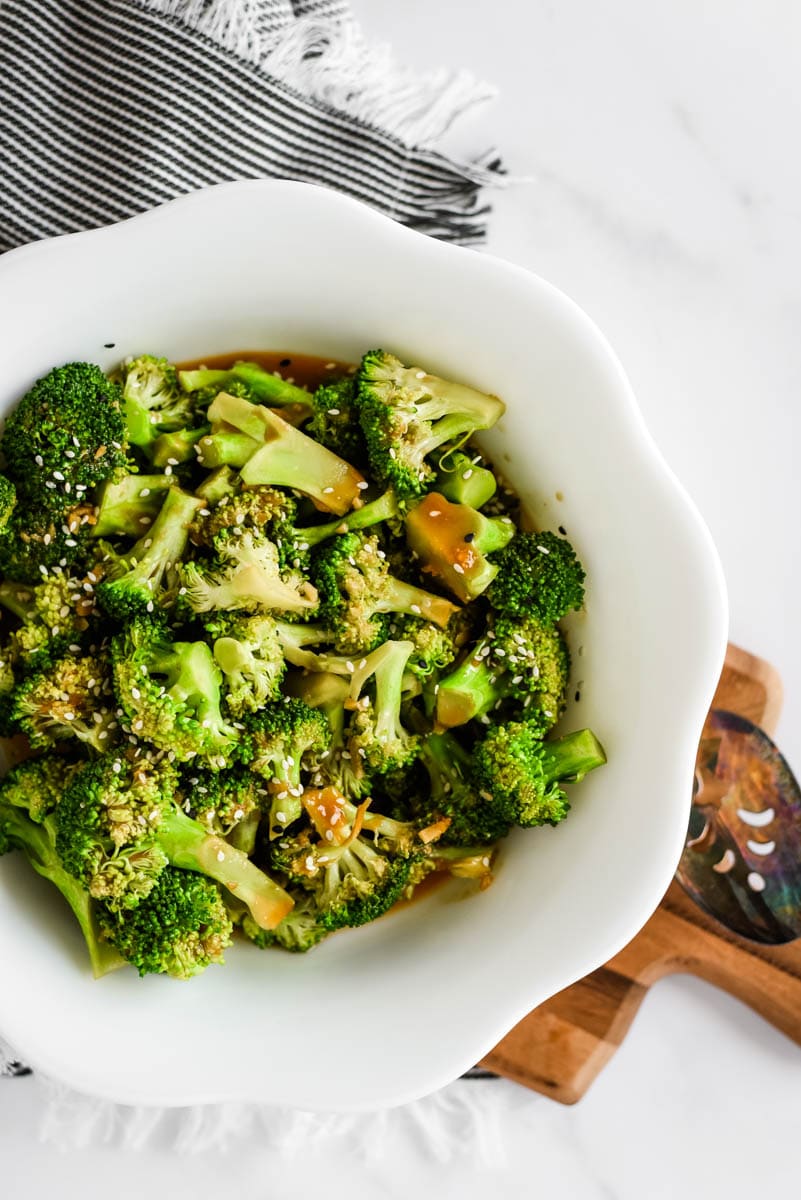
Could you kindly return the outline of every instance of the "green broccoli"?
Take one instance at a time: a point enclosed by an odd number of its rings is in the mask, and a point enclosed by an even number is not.
[[[126,913],[151,895],[168,865],[204,875],[220,883],[248,908],[255,921],[263,928],[274,928],[290,909],[293,902],[286,892],[251,862],[246,854],[207,830],[184,812],[176,801],[177,771],[167,760],[156,763],[143,758],[133,760],[110,753],[81,767],[73,774],[56,811],[57,829],[56,847],[64,867],[112,912]]]
[[[223,837],[240,850],[251,856],[255,849],[258,830],[262,817],[269,809],[270,794],[263,779],[245,767],[238,765],[225,770],[213,770],[194,766],[187,769],[180,780],[179,792],[186,797],[185,803],[191,816],[204,826],[208,832]]]
[[[166,359],[143,355],[126,361],[121,368],[121,383],[124,400],[124,415],[128,443],[141,448],[150,458],[153,444],[163,431],[182,430],[194,424],[195,419],[192,401],[179,385],[176,369]]]
[[[16,616],[20,623],[10,636],[9,649],[13,657],[21,659],[29,666],[34,666],[43,653],[51,658],[62,655],[71,644],[79,640],[89,627],[89,618],[94,610],[94,585],[98,577],[74,579],[60,569],[55,569],[45,576],[40,576],[41,582],[35,585],[20,584],[7,579],[0,583],[0,604]]]
[[[32,747],[49,749],[66,739],[76,738],[97,753],[103,753],[120,735],[106,659],[97,652],[78,656],[71,653],[52,659],[44,652],[16,687],[13,698],[12,719],[16,728],[27,735]]]
[[[317,788],[331,786],[348,799],[364,797],[370,789],[370,778],[365,769],[365,760],[356,747],[351,748],[348,720],[350,713],[345,706],[349,701],[350,680],[341,675],[320,672],[304,671],[290,674],[285,680],[284,686],[288,694],[321,711],[327,719],[331,733],[329,744],[308,762],[312,785]]]
[[[305,431],[319,443],[349,463],[361,468],[367,464],[367,451],[358,416],[356,382],[352,374],[319,386],[311,397],[312,416]]]
[[[96,521],[91,530],[93,537],[126,536],[138,539],[144,535],[157,516],[165,498],[166,491],[177,483],[175,476],[162,474],[132,474],[106,480],[98,494],[99,502]]]
[[[569,652],[564,637],[556,626],[544,624],[535,616],[507,617],[497,615],[489,624],[486,632],[453,671],[439,680],[436,695],[436,715],[438,723],[445,728],[461,725],[474,718],[488,719],[485,715],[497,709],[523,717],[531,723],[536,722],[542,734],[554,725],[562,714],[570,664]]]
[[[210,402],[220,391],[228,391],[235,395],[248,398],[254,402],[264,403],[270,406],[298,406],[309,412],[311,398],[308,392],[284,379],[277,373],[268,370],[253,362],[241,361],[226,369],[199,368],[178,371],[179,383],[186,392],[197,393],[199,402]]]
[[[271,838],[298,819],[302,812],[303,772],[308,769],[308,763],[327,748],[331,740],[331,732],[325,714],[294,698],[285,697],[280,701],[271,703],[244,718],[245,733],[240,744],[240,752],[250,768],[266,782],[272,797],[269,816],[269,831]]]
[[[471,456],[458,449],[448,450],[439,458],[437,474],[434,483],[434,489],[453,503],[464,504],[476,509],[482,508],[497,492],[497,481],[492,471],[481,464],[480,456]]]
[[[211,453],[218,430],[222,438],[230,437],[229,428],[253,440],[253,450],[241,466],[241,479],[247,486],[264,485],[288,487],[309,496],[321,509],[341,515],[347,512],[358,498],[365,479],[355,468],[284,420],[269,408],[253,404],[242,398],[220,393],[209,408],[208,415],[212,423],[212,433],[197,444],[202,465],[211,467],[221,465]]]
[[[486,591],[500,569],[497,562],[491,562],[486,556],[503,549],[515,536],[515,525],[506,517],[491,518],[464,504],[453,504],[439,493],[431,492],[407,513],[405,523],[408,545],[421,562],[423,571],[429,573],[463,602],[470,602]]]
[[[93,489],[105,479],[127,466],[121,390],[105,376],[97,366],[86,363],[72,363],[51,371],[37,382],[8,416],[0,441],[0,447],[6,463],[6,473],[15,485],[21,508],[36,508],[58,519],[74,506],[90,500]]]
[[[335,538],[319,548],[312,561],[312,575],[319,594],[319,619],[335,633],[335,649],[345,654],[367,652],[388,638],[389,613],[404,613],[420,616],[444,628],[458,610],[457,606],[444,598],[389,575],[385,554],[376,536],[350,533]]]
[[[431,827],[443,826],[437,843],[443,846],[488,845],[507,835],[513,820],[489,802],[488,795],[483,795],[474,778],[472,758],[451,733],[430,733],[421,740],[420,759],[428,774],[429,786],[425,795],[419,794],[413,807],[415,818],[424,825]]]
[[[177,575],[178,568],[187,547],[189,528],[196,512],[203,505],[201,501],[178,488],[169,488],[158,515],[148,533],[141,538],[125,556],[105,563],[106,577],[97,587],[98,600],[110,617],[121,622],[165,606],[165,589]]]
[[[387,641],[355,664],[351,677],[350,703],[355,707],[349,730],[349,749],[363,757],[368,768],[380,774],[403,768],[415,760],[420,750],[420,737],[405,727],[401,718],[405,671],[415,647],[411,641]]]
[[[504,821],[527,827],[546,824],[555,825],[567,815],[569,804],[561,783],[579,780],[590,771],[606,762],[605,752],[593,733],[586,728],[552,741],[543,741],[537,728],[525,722],[511,722],[490,727],[474,753],[474,777],[481,794]]]
[[[199,755],[215,766],[225,766],[236,745],[238,731],[223,718],[221,711],[221,673],[206,641],[171,642],[165,629],[158,621],[138,616],[112,637],[111,650],[114,689],[120,708],[120,719],[129,733],[139,740],[171,753],[177,761],[186,761]]]
[[[132,910],[113,910],[104,905],[99,905],[99,922],[105,935],[125,961],[135,966],[141,976],[153,973],[163,973],[179,979],[192,978],[211,964],[223,964],[223,952],[231,943],[232,921],[220,889],[212,880],[185,870],[167,867],[160,873],[148,895]]]
[[[568,611],[581,608],[584,601],[584,570],[571,545],[565,538],[548,531],[539,533],[519,532],[494,560],[499,571],[486,594],[490,604],[510,616],[522,616],[532,613],[545,623],[553,623],[561,619]]]
[[[278,696],[286,665],[275,622],[267,614],[247,615],[233,613],[221,614],[216,621],[207,623],[206,630],[215,634],[213,649],[214,659],[224,675],[224,697],[227,708],[235,717],[260,709],[266,702]]]
[[[263,609],[285,613],[308,613],[316,608],[318,600],[316,589],[297,571],[282,571],[279,551],[275,544],[255,529],[240,528],[224,539],[217,538],[218,563],[205,568],[198,563],[190,562],[183,565],[180,572],[181,594],[192,610],[201,613],[216,610],[244,609],[249,611]]]
[[[379,524],[385,524],[392,529],[398,524],[402,510],[393,491],[389,489],[380,496],[357,507],[340,519],[312,526],[296,528],[293,532],[297,548],[301,552],[306,551],[334,536],[372,527]]]
[[[415,367],[406,367],[395,357],[379,349],[364,355],[357,377],[359,418],[367,445],[371,470],[382,486],[392,486],[400,498],[422,496],[436,473],[426,458],[441,446],[456,439],[464,440],[476,432],[492,427],[504,412],[504,405],[498,398],[429,374]]]
[[[98,922],[98,907],[85,888],[65,868],[56,849],[56,826],[53,810],[60,800],[61,787],[58,782],[58,769],[51,765],[40,768],[16,768],[0,785],[0,856],[16,849],[22,853],[36,872],[58,888],[75,915],[84,937],[95,978],[123,965],[123,959],[104,938]]]

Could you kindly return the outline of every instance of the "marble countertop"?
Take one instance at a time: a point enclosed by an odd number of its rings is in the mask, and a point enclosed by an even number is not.
[[[801,623],[793,618],[801,583],[798,527],[801,481],[796,459],[801,425],[801,178],[799,168],[801,9],[789,0],[678,0],[660,7],[627,0],[510,0],[465,4],[456,0],[353,0],[366,31],[390,42],[414,66],[463,65],[500,87],[497,100],[453,138],[473,146],[498,145],[512,180],[493,196],[490,251],[538,272],[572,296],[603,328],[628,371],[649,427],[665,456],[699,506],[719,547],[730,591],[732,640],[779,666],[787,694],[776,740],[801,774]],[[468,1103],[486,1113],[487,1145],[430,1138],[433,1109],[386,1118],[382,1155],[350,1154],[332,1170],[332,1149],[302,1155],[303,1173],[329,1197],[405,1197],[427,1188],[439,1196],[473,1200],[490,1188],[505,1196],[563,1196],[575,1200],[655,1200],[725,1195],[732,1200],[797,1188],[795,1158],[801,1099],[801,1050],[736,1001],[697,980],[673,976],[651,989],[623,1046],[579,1105],[568,1109],[503,1081],[471,1082]],[[299,1162],[256,1147],[225,1157],[179,1158],[159,1148],[142,1152],[105,1148],[65,1154],[39,1140],[40,1084],[27,1079],[0,1083],[0,1156],[11,1196],[44,1197],[57,1179],[62,1197],[105,1197],[111,1170],[119,1200],[178,1186],[202,1198],[242,1189],[256,1200],[298,1196]]]

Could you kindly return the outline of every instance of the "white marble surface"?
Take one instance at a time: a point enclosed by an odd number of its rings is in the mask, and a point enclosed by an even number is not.
[[[801,172],[799,168],[801,9],[790,0],[675,0],[669,5],[593,0],[437,0],[353,0],[364,25],[416,65],[463,64],[500,86],[500,98],[479,120],[487,139],[501,147],[510,173],[525,180],[496,195],[490,250],[537,271],[572,295],[603,327],[629,372],[654,437],[707,518],[721,553],[730,589],[733,639],[780,666],[787,696],[778,740],[796,770],[801,770],[801,624],[792,619],[801,582],[798,523],[801,495],[797,456],[801,419]],[[504,1082],[471,1085],[489,1115],[504,1114],[494,1163],[480,1165],[473,1153],[455,1149],[450,1163],[438,1163],[422,1149],[423,1135],[398,1116],[389,1119],[386,1152],[380,1162],[327,1151],[291,1162],[253,1145],[228,1157],[179,1158],[163,1150],[62,1152],[37,1142],[41,1093],[35,1080],[0,1083],[0,1162],[8,1196],[43,1198],[57,1182],[63,1198],[106,1197],[110,1177],[119,1200],[180,1187],[202,1198],[241,1192],[258,1200],[280,1200],[324,1189],[329,1200],[433,1194],[470,1200],[492,1189],[500,1196],[622,1200],[798,1193],[797,1133],[801,1107],[801,1050],[736,1002],[693,979],[665,979],[650,992],[623,1047],[578,1107],[567,1109]]]

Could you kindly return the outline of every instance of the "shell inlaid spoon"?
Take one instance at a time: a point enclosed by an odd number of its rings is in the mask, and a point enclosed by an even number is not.
[[[743,716],[713,709],[707,718],[698,752],[692,810],[687,841],[676,874],[677,880],[701,908],[737,935],[765,944],[782,944],[801,937],[801,789],[783,757],[766,733]]]

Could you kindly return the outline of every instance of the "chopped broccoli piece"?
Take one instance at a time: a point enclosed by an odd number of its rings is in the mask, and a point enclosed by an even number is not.
[[[584,601],[584,571],[571,545],[565,538],[548,531],[539,533],[519,532],[498,555],[495,561],[498,572],[487,593],[487,598],[496,609],[513,617],[532,613],[545,622],[553,623],[561,619],[569,610],[581,608]]]
[[[263,609],[285,613],[308,613],[316,608],[318,600],[316,589],[300,574],[292,571],[282,573],[279,551],[274,543],[257,531],[241,528],[224,539],[219,538],[215,543],[221,564],[204,571],[199,564],[191,562],[184,565],[180,573],[187,603],[196,612],[237,609],[252,610]]]
[[[220,393],[207,412],[212,423],[223,423],[254,440],[254,450],[242,466],[240,475],[247,486],[268,485],[292,488],[308,496],[323,510],[344,514],[350,509],[360,493],[363,477],[354,467],[285,421],[270,409],[255,405],[244,399]],[[207,439],[202,439],[199,446],[204,465],[220,465],[210,462],[207,453]]]
[[[434,469],[425,459],[439,447],[456,439],[465,439],[477,431],[491,428],[504,412],[504,405],[498,398],[426,373],[415,367],[406,367],[395,357],[379,349],[364,355],[357,377],[359,417],[366,441],[372,473],[384,487],[392,486],[400,498],[422,496],[434,476]]]
[[[211,964],[222,964],[224,950],[231,944],[232,922],[220,889],[212,880],[185,870],[167,867],[158,876],[151,891],[131,910],[115,910],[100,904],[99,921],[106,936],[125,961],[135,966],[141,976],[153,973],[163,973],[179,979],[192,978]]]
[[[511,722],[490,727],[474,753],[474,770],[476,783],[492,808],[509,823],[528,827],[546,824],[555,825],[567,815],[569,805],[561,783],[577,779],[606,762],[605,752],[593,733],[586,728],[552,741],[543,741],[537,728],[525,722]]]
[[[126,556],[106,564],[107,577],[97,586],[98,599],[108,615],[119,621],[124,621],[141,614],[153,612],[156,607],[163,607],[165,601],[164,586],[176,577],[178,567],[187,547],[190,525],[198,508],[202,507],[201,501],[178,488],[170,488],[166,493],[162,506],[149,532],[139,540]]]
[[[440,457],[434,485],[435,490],[452,502],[467,505],[475,509],[481,509],[497,492],[497,481],[492,471],[482,465],[472,457],[460,450],[447,451]]]
[[[424,798],[420,797],[414,807],[415,816],[426,825],[435,827],[441,822],[445,825],[438,841],[443,845],[488,845],[505,836],[509,831],[512,821],[507,815],[492,805],[475,780],[471,756],[452,735],[447,733],[431,733],[421,741],[420,759],[427,771],[430,785],[429,794]]]
[[[99,493],[99,504],[96,521],[91,530],[93,537],[97,538],[122,535],[140,539],[157,516],[165,498],[166,491],[177,482],[174,476],[162,474],[134,474],[111,478],[104,483]]]
[[[108,754],[74,772],[56,811],[57,827],[56,847],[64,865],[109,911],[124,913],[139,906],[154,890],[167,865],[196,872],[219,882],[248,908],[255,921],[263,928],[272,928],[289,912],[292,902],[287,893],[251,862],[247,855],[208,831],[184,812],[176,801],[177,771],[168,761],[156,763]]]
[[[405,523],[408,545],[422,562],[422,569],[446,586],[459,599],[466,603],[484,593],[499,571],[498,562],[490,562],[486,556],[504,548],[515,536],[515,526],[507,517],[491,518],[464,504],[453,504],[439,493],[431,492],[407,514]]]
[[[15,849],[22,853],[36,872],[55,886],[66,900],[78,922],[85,940],[94,976],[99,977],[123,965],[123,959],[105,938],[100,926],[98,906],[83,886],[63,866],[56,848],[55,817],[51,815],[40,821],[33,821],[23,809],[5,801],[0,789],[0,856]]]
[[[206,641],[172,642],[159,622],[138,616],[112,637],[111,652],[114,688],[127,731],[140,740],[172,753],[178,761],[186,761],[196,755],[206,758],[212,766],[225,766],[236,745],[238,731],[223,718],[221,711],[221,674]]]
[[[127,360],[121,370],[121,384],[123,393],[125,422],[128,442],[142,449],[150,456],[154,443],[162,432],[181,430],[195,423],[192,400],[180,389],[176,369],[165,359],[147,355]]]
[[[93,488],[117,471],[126,468],[125,437],[120,390],[93,364],[73,363],[53,370],[37,382],[8,416],[0,441],[0,446],[6,462],[6,474],[14,482],[22,507],[36,507],[60,517],[75,505],[87,500]]]
[[[312,572],[320,600],[319,617],[335,634],[334,647],[342,653],[358,653],[368,651],[387,638],[389,621],[385,617],[392,612],[418,615],[444,628],[458,610],[457,606],[441,597],[389,575],[385,554],[375,536],[350,533],[335,538],[317,551],[312,564]]]
[[[181,779],[180,790],[186,797],[189,814],[203,825],[208,832],[225,838],[235,847],[251,856],[254,852],[258,830],[262,817],[269,808],[269,793],[262,778],[240,765],[224,770],[212,770],[194,766],[186,769]]]
[[[302,953],[311,949],[322,941],[330,931],[321,924],[316,902],[313,896],[307,892],[297,891],[292,893],[296,903],[293,908],[274,930],[266,931],[259,928],[246,913],[240,926],[248,939],[261,949],[278,947],[293,953]]]
[[[248,397],[252,400],[278,406],[299,406],[309,411],[310,393],[255,363],[244,361],[226,369],[210,369],[180,370],[178,376],[181,386],[188,392],[199,392],[206,401],[212,400],[220,391],[233,391],[236,395]]]
[[[311,398],[313,413],[306,432],[318,442],[346,461],[361,468],[367,463],[367,451],[358,416],[356,382],[352,374],[319,386]]]
[[[79,657],[68,653],[62,657],[51,659],[46,656],[20,682],[14,694],[13,719],[17,727],[28,736],[32,747],[48,749],[65,739],[76,738],[98,753],[103,753],[118,736],[118,723],[114,714],[112,690],[105,659],[97,653]]]
[[[241,751],[252,771],[265,780],[272,795],[269,818],[269,830],[271,838],[298,819],[302,811],[302,773],[308,762],[327,749],[331,739],[331,732],[325,714],[296,699],[286,698],[268,705],[244,719],[246,733]]]
[[[225,703],[234,717],[260,709],[267,701],[278,697],[286,665],[275,622],[266,614],[249,616],[235,613],[222,615],[214,624],[215,632],[219,633],[214,642],[213,650],[215,661],[223,673]]]
[[[538,725],[541,733],[553,726],[562,714],[570,664],[569,654],[564,637],[556,626],[546,625],[533,616],[514,618],[497,616],[489,625],[486,633],[452,672],[439,681],[436,709],[437,721],[443,727],[453,727],[497,709],[512,713]]]

